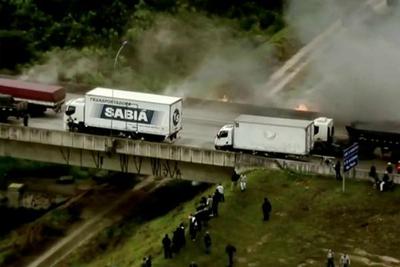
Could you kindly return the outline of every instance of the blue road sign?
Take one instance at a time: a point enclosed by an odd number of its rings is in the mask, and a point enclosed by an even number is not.
[[[354,143],[349,147],[343,150],[343,163],[344,171],[346,172],[358,164],[358,153],[359,147],[358,143]]]

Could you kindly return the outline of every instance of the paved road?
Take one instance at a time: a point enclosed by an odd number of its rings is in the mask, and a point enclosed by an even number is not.
[[[183,115],[183,130],[181,133],[181,138],[176,141],[176,144],[212,149],[214,146],[214,139],[217,132],[224,124],[230,123],[240,114],[246,114],[263,115],[293,117],[306,118],[310,119],[317,116],[317,113],[305,113],[294,111],[269,108],[244,104],[238,104],[222,102],[193,99],[184,100]],[[42,118],[30,118],[29,126],[33,127],[59,130],[63,130],[63,113],[55,113],[49,109]],[[82,95],[76,94],[67,94],[67,99],[80,97]],[[345,135],[343,127],[339,127],[339,131],[336,132],[341,136]]]

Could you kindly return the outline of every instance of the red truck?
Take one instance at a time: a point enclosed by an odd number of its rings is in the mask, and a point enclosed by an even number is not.
[[[46,85],[42,84],[9,79],[0,78],[0,94],[4,94],[12,96],[16,101],[26,101],[28,104],[28,110],[31,115],[37,115],[45,112],[47,108],[53,109],[55,112],[59,112],[62,106],[65,101],[66,93],[64,88],[60,86],[54,85]]]

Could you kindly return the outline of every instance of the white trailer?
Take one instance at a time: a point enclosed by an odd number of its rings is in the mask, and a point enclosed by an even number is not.
[[[332,139],[330,135],[333,134],[333,120],[326,118],[319,118],[315,120],[306,120],[282,118],[247,115],[241,115],[235,119],[233,124],[223,126],[219,131],[215,139],[215,145],[216,149],[233,150],[284,154],[303,155],[308,155],[314,147],[314,141],[327,142]]]
[[[67,102],[64,118],[65,128],[72,131],[89,132],[96,132],[104,134],[115,133],[133,138],[140,138],[162,140],[168,138],[172,140],[176,138],[178,133],[182,128],[182,98],[160,95],[104,88],[98,87],[86,93],[84,98],[73,99]]]

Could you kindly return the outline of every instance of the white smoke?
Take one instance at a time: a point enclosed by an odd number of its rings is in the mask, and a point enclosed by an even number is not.
[[[300,102],[308,103],[321,111],[341,119],[358,120],[400,120],[400,113],[397,106],[400,98],[400,18],[399,8],[392,7],[384,12],[380,9],[363,8],[354,12],[354,8],[359,1],[354,1],[343,10],[343,6],[338,6],[336,0],[327,1],[312,13],[308,14],[304,22],[300,19],[303,15],[299,14],[291,21],[298,31],[299,37],[308,40],[313,29],[312,24],[316,25],[314,29],[323,23],[324,19],[319,19],[325,15],[329,16],[333,10],[340,10],[340,16],[336,19],[341,19],[342,29],[335,33],[328,45],[319,53],[313,57],[303,84],[297,88],[295,93],[286,96],[285,104],[293,105]],[[294,6],[301,6],[305,1],[293,1]],[[306,23],[313,20],[313,23]]]

